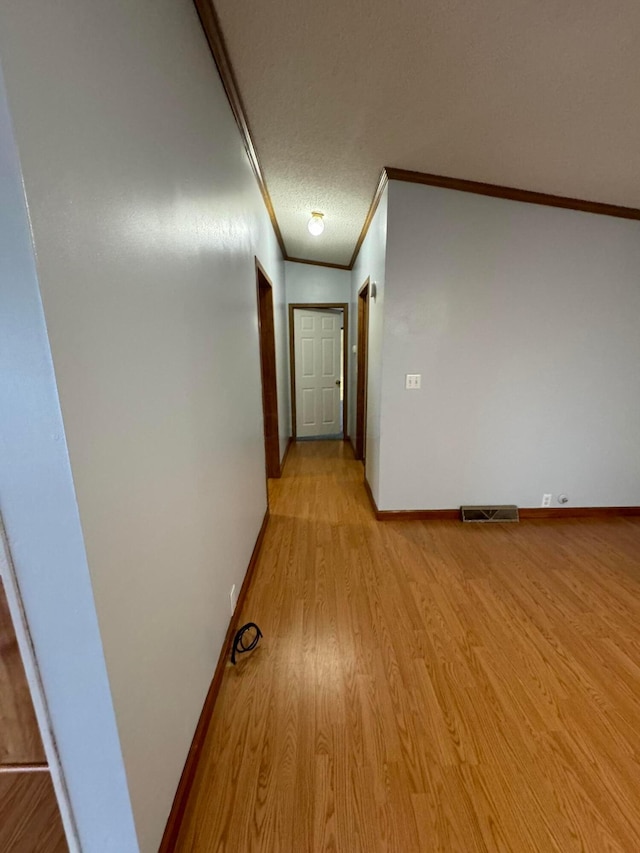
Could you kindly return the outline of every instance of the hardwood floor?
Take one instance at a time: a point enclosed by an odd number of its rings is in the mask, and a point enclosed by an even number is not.
[[[0,765],[40,764],[45,762],[45,755],[19,650],[2,582],[0,579]]]
[[[46,766],[46,758],[3,584],[0,579],[0,853],[64,853],[68,850],[60,814],[50,774]]]
[[[258,622],[265,636],[257,650],[226,671],[177,847],[180,852],[315,853],[319,851],[419,853],[493,851],[640,852],[640,519],[529,521],[514,525],[463,525],[458,522],[375,522],[362,485],[362,468],[342,441],[293,445],[281,480],[271,483],[271,521],[242,617]]]
[[[0,772],[0,850],[4,853],[67,853],[68,849],[65,838],[57,802],[49,771],[40,772]]]

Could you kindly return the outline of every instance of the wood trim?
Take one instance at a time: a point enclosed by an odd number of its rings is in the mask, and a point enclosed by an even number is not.
[[[355,452],[355,446],[353,440],[351,436],[348,436],[346,440],[349,444],[352,452],[354,456],[354,459],[357,459]]]
[[[295,359],[294,330],[293,325],[294,323],[293,310],[289,303],[288,317],[289,329],[289,365],[290,387],[291,423],[292,440],[296,442],[297,436],[297,415],[295,386]]]
[[[376,510],[376,517],[378,521],[423,521],[446,520],[460,520],[460,510],[450,509],[435,509],[433,510],[409,510],[405,511],[387,510]]]
[[[366,456],[366,436],[367,414],[369,318],[370,298],[370,278],[368,277],[358,292],[357,305],[357,347],[356,392],[355,453],[355,457],[364,461]]]
[[[294,440],[292,436],[289,436],[286,448],[284,453],[280,464],[281,472],[284,470],[284,467]]]
[[[275,324],[273,301],[273,284],[259,261],[255,257],[259,339],[259,344],[262,392],[266,474],[267,478],[279,478],[281,474],[280,445],[277,379]]]
[[[640,506],[624,506],[622,507],[583,507],[561,508],[519,508],[519,516],[521,520],[552,519],[600,518],[629,517],[635,517],[640,516]],[[460,520],[460,509],[406,510],[378,510],[369,485],[365,477],[364,483],[365,489],[377,520],[382,521],[413,521]]]
[[[379,510],[376,503],[369,483],[365,475],[363,482],[370,504],[376,520],[381,521],[413,521],[436,520],[460,520],[460,510],[443,509],[439,510],[398,511],[392,510]]]
[[[407,182],[439,187],[533,204],[543,205],[640,221],[640,209],[626,207],[565,197],[509,187],[395,168],[387,166],[384,171],[389,180]]]
[[[277,240],[283,256],[287,259],[287,252],[257,152],[250,129],[246,113],[219,20],[212,0],[193,0],[217,68],[230,106],[240,132],[249,161],[258,183]]]
[[[343,439],[347,437],[348,401],[348,357],[349,339],[348,335],[349,329],[349,303],[289,303],[289,339],[290,381],[292,424],[292,437],[294,442],[297,438],[297,417],[295,383],[295,358],[294,335],[294,309],[321,309],[330,308],[343,310],[344,331],[343,342],[343,372],[344,378],[343,401],[343,428],[342,433]]]
[[[640,506],[630,506],[614,507],[604,506],[602,507],[572,507],[562,508],[558,507],[552,508],[543,507],[531,508],[519,508],[519,515],[521,519],[558,519],[581,518],[604,518],[621,517],[640,516]]]
[[[220,22],[213,0],[194,0],[194,4],[216,66],[228,101],[240,133],[246,153],[260,189],[271,223],[284,260],[351,271],[357,250],[350,264],[341,264],[303,259],[289,256],[277,218],[256,147],[254,143],[247,115]],[[368,225],[365,219],[365,225],[359,239],[358,248],[364,238]]]
[[[353,268],[349,264],[339,264],[333,263],[299,258],[295,257],[285,256],[285,260],[289,262],[324,267],[334,269],[349,271]]]
[[[372,509],[372,510],[377,520],[380,513],[378,509],[377,505],[373,496],[371,488],[366,476],[366,471],[363,480],[364,487]]]
[[[343,309],[349,307],[349,303],[289,303],[289,308],[298,309]]]
[[[228,100],[239,130],[284,259],[294,262],[316,265],[339,269],[352,270],[367,234],[385,188],[389,180],[417,183],[519,201],[635,220],[640,220],[640,209],[578,199],[515,188],[391,167],[382,168],[372,199],[349,263],[345,265],[290,257],[287,252],[252,135],[246,113],[219,20],[212,0],[193,0]]]
[[[353,269],[361,247],[365,239],[389,179],[387,169],[383,168],[379,177],[370,206],[354,249],[348,268]]]
[[[234,636],[239,618],[245,603],[258,560],[269,522],[269,509],[267,508],[248,566],[237,601],[234,613],[229,623],[216,668],[204,703],[176,792],[158,853],[172,853],[175,849],[188,800],[193,784],[213,712],[229,657]]]

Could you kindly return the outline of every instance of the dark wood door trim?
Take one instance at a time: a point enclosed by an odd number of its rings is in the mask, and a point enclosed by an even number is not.
[[[388,170],[383,168],[379,176],[370,206],[364,221],[361,231],[357,240],[349,263],[348,268],[352,270],[354,266],[363,243],[365,239],[389,180]]]
[[[249,126],[245,108],[241,96],[234,69],[232,65],[213,0],[193,0],[230,106],[238,127],[250,163],[262,195],[277,240],[284,257],[287,258],[287,252],[257,152]]]
[[[272,283],[261,264],[256,257],[255,262],[256,270],[261,377],[263,410],[266,474],[268,478],[277,478],[281,477],[278,410],[276,358]]]
[[[300,258],[296,257],[286,256],[285,260],[292,263],[298,263],[308,265],[317,266],[334,269],[349,271],[351,270],[351,266],[347,264],[340,264]]]
[[[640,209],[555,195],[546,193],[487,183],[389,167],[385,167],[384,171],[389,180],[421,184],[527,203],[561,208],[640,221]]]
[[[292,435],[294,442],[297,437],[297,418],[296,401],[295,378],[294,319],[294,309],[342,309],[343,313],[344,332],[343,339],[343,373],[344,377],[343,400],[343,428],[342,432],[343,438],[347,439],[348,403],[348,351],[349,307],[348,303],[289,303],[289,348],[291,391]]]
[[[356,414],[355,457],[364,461],[366,454],[366,429],[367,395],[368,355],[368,328],[369,312],[370,280],[368,277],[358,292],[357,366]]]

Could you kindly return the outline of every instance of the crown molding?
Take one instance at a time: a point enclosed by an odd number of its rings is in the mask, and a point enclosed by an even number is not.
[[[257,152],[252,137],[247,117],[218,17],[212,0],[193,0],[198,14],[227,97],[242,138],[249,161],[256,178],[283,257],[287,258],[287,252]]]
[[[367,235],[370,226],[377,209],[383,193],[388,183],[388,170],[384,167],[380,174],[369,209],[349,263],[348,269],[352,270],[354,266],[363,243]]]
[[[555,207],[640,221],[640,209],[626,207],[542,193],[521,189],[407,170],[387,166],[384,171],[390,180],[415,183],[522,202]]]
[[[286,256],[285,260],[290,262],[324,267],[328,268],[348,271],[352,269],[352,265],[343,264],[339,264],[314,260],[305,259],[301,258]]]
[[[287,251],[254,142],[234,70],[228,52],[219,19],[212,0],[194,0],[194,4],[222,82],[225,93],[240,132],[249,161],[257,181],[279,246],[284,260],[342,270],[350,270],[353,265],[309,260],[290,256]],[[360,244],[364,237],[364,233],[360,239]]]
[[[389,180],[421,184],[528,203],[555,207],[640,221],[640,209],[583,200],[463,179],[449,177],[385,166],[381,172],[366,216],[349,263],[342,264],[304,259],[290,256],[287,251],[250,129],[246,113],[213,0],[193,0],[230,106],[240,132],[249,161],[259,186],[272,226],[284,260],[335,269],[352,270],[379,204],[380,200]]]

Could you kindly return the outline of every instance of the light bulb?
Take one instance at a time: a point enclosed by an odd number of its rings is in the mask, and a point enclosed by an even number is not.
[[[323,214],[318,212],[312,212],[312,216],[308,223],[308,229],[311,235],[315,236],[319,236],[324,230]]]

